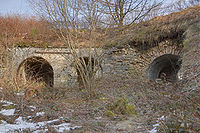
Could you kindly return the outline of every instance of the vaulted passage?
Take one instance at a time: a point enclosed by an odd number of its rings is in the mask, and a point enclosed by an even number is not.
[[[22,68],[23,68],[22,70],[24,74],[24,77],[26,81],[31,81],[29,82],[33,81],[46,83],[44,84],[47,86],[53,87],[54,83],[54,74],[52,66],[43,58],[42,57],[38,57],[34,56],[35,57],[26,58],[28,59],[24,60],[20,66]]]
[[[181,56],[170,54],[165,54],[153,60],[154,61],[150,64],[148,69],[147,70],[147,77],[151,80],[156,81],[156,79],[160,79],[165,80],[170,82],[174,82],[177,81],[178,77],[177,74],[181,67],[182,61],[180,57]]]

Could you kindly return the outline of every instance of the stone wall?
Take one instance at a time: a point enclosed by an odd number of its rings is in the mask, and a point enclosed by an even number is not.
[[[182,46],[173,44],[168,41],[163,41],[165,42],[162,42],[157,46],[148,50],[144,51],[139,51],[136,49],[130,47],[126,48],[118,49],[112,48],[107,50],[105,57],[105,62],[104,73],[107,74],[117,74],[122,76],[126,76],[132,73],[133,74],[144,76],[148,77],[147,76],[147,70],[153,61],[160,56],[169,54],[176,55],[182,57]]]
[[[41,57],[43,58],[52,66],[54,74],[54,87],[59,87],[74,86],[76,83],[77,78],[76,69],[72,66],[73,62],[73,58],[70,52],[67,48],[15,48],[12,53],[14,58],[13,59],[13,65],[14,73],[16,74],[20,69],[21,65],[27,58],[36,57]],[[81,49],[81,56],[88,56],[88,54],[87,49],[83,49],[82,51]]]
[[[165,54],[170,54],[181,55],[181,49],[179,46],[173,45],[170,42],[166,41],[159,44],[158,46],[145,51],[139,51],[133,48],[127,47],[129,48],[123,48],[119,49],[115,48],[102,49],[98,49],[98,53],[104,53],[104,60],[102,66],[104,76],[108,75],[127,76],[130,74],[136,74],[142,76],[146,76],[147,69],[154,59]],[[11,51],[12,60],[10,64],[14,75],[16,76],[17,71],[20,71],[21,64],[28,58],[35,57],[42,57],[52,66],[54,75],[54,87],[61,87],[72,86],[77,85],[77,75],[76,70],[73,66],[73,58],[70,52],[67,48],[16,48]],[[81,49],[82,56],[89,56],[87,49]]]

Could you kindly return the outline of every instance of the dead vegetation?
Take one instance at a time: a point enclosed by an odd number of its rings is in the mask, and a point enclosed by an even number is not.
[[[42,19],[39,19],[35,17],[22,17],[18,15],[12,15],[8,16],[0,16],[0,42],[1,46],[6,47],[43,47],[41,48],[50,47],[63,47],[64,43],[64,41],[60,39],[58,35],[53,31],[47,21]],[[79,29],[78,34],[77,33],[79,39],[80,45],[83,47],[89,47],[89,32],[87,29],[83,28],[84,29]],[[102,31],[97,32],[93,33],[98,38],[98,42],[97,46],[104,40]],[[73,32],[72,30],[71,33]]]
[[[33,121],[47,120],[62,117],[67,121],[69,121],[77,125],[82,125],[81,129],[72,130],[71,132],[146,132],[152,129],[152,125],[156,123],[158,117],[164,116],[166,119],[160,121],[160,132],[199,132],[200,119],[199,110],[199,78],[199,42],[199,32],[198,25],[194,25],[192,30],[187,31],[189,36],[184,40],[186,55],[183,63],[187,63],[183,70],[185,76],[182,80],[175,83],[161,82],[157,83],[149,82],[146,78],[131,72],[129,75],[110,75],[101,79],[98,86],[95,91],[96,95],[95,97],[88,97],[84,91],[81,91],[77,88],[53,88],[44,86],[40,84],[31,82],[30,85],[21,87],[21,91],[26,93],[25,95],[17,96],[18,89],[15,84],[14,80],[10,78],[9,71],[5,71],[5,74],[1,78],[0,83],[0,87],[2,87],[0,95],[1,99],[12,101],[17,105],[18,111],[15,115],[31,115],[27,106],[32,105],[36,106],[37,110],[44,111],[47,115],[40,117],[34,117]],[[140,30],[136,28],[132,32],[137,34],[132,38],[135,42],[130,41],[130,44],[141,44],[143,47],[145,41],[149,43],[149,36],[151,41],[158,41],[158,35],[161,35],[162,40],[165,34],[173,36],[173,32],[167,29],[174,23],[185,22],[183,16],[187,16],[186,20],[195,18],[197,17],[190,14],[196,14],[199,10],[199,5],[191,8],[191,11],[196,10],[191,13],[183,13],[178,20],[168,21],[167,17],[159,17],[151,20],[147,27],[144,28],[149,31],[142,33],[143,25]],[[148,30],[155,20],[160,20],[161,26],[159,30],[153,29]],[[9,119],[6,117],[0,115],[0,120],[4,120],[12,124],[16,118]],[[189,45],[195,46],[193,53],[187,53]],[[182,32],[186,29],[183,25],[184,29],[180,28],[181,34],[178,34],[175,38],[182,36]],[[48,132],[56,132],[53,127],[49,127]],[[163,21],[170,24],[166,29],[163,25]],[[175,34],[180,29],[175,26],[174,28],[173,26],[169,29],[177,28]],[[161,29],[166,32],[161,34]],[[192,35],[196,38],[189,39]],[[178,13],[174,13],[174,19]],[[196,86],[197,90],[193,90]],[[144,42],[140,41],[144,39]],[[28,129],[26,132],[30,132]]]
[[[132,26],[131,28],[129,27],[124,29],[124,35],[118,35],[120,36],[115,35],[116,39],[107,43],[107,46],[111,46],[124,47],[128,45],[139,49],[142,50],[148,49],[152,47],[157,46],[159,42],[170,40],[174,43],[178,45],[180,45],[183,40],[184,36],[183,33],[185,32],[189,25],[199,20],[200,14],[200,5],[197,5],[186,9],[179,12],[177,12],[164,16],[159,16],[152,19],[152,20],[141,22]]]
[[[23,47],[32,46],[43,47],[49,43],[49,42],[58,40],[54,33],[50,30],[49,29],[47,23],[43,20],[38,20],[38,19],[33,17],[31,18],[22,17],[17,15],[12,15],[14,16],[10,16],[0,17],[0,30],[1,34],[0,35],[0,39],[1,45],[3,45],[5,47],[9,47],[18,46]]]

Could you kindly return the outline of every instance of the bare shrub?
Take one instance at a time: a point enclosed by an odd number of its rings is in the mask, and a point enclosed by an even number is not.
[[[65,46],[67,46],[73,58],[75,69],[76,67],[79,76],[78,80],[88,92],[89,96],[95,96],[95,89],[97,84],[96,79],[96,72],[100,69],[100,65],[102,61],[103,54],[99,51],[99,47],[97,48],[96,42],[97,38],[95,35],[95,20],[96,19],[92,18],[96,16],[91,16],[89,29],[88,30],[88,46],[86,50],[87,52],[87,56],[88,60],[86,62],[84,59],[85,56],[82,51],[82,47],[80,46],[79,31],[81,23],[80,24],[81,10],[81,4],[82,4],[80,0],[76,0],[74,1],[70,0],[58,1],[45,0],[43,1],[32,1],[31,3],[33,7],[38,7],[36,8],[35,8],[37,13],[39,13],[41,17],[43,17],[48,20],[51,24],[52,28],[61,40],[63,40]],[[91,11],[95,11],[95,9],[93,10]]]
[[[48,42],[50,46],[53,42],[58,42],[59,38],[57,37],[55,33],[48,28],[48,24],[45,20],[36,18],[37,17],[24,17],[17,15],[10,15],[8,16],[0,16],[0,40],[1,44],[5,47],[12,47],[13,45],[23,47],[33,46],[40,47],[45,47]],[[56,44],[59,45],[59,43]]]

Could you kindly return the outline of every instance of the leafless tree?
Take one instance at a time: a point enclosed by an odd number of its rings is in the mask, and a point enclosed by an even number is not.
[[[200,2],[199,0],[177,0],[173,3],[172,4],[173,8],[175,11],[179,11],[189,7],[192,6],[199,4]]]
[[[93,33],[95,29],[95,25],[97,25],[97,21],[96,21],[98,14],[96,14],[96,11],[98,7],[92,0],[83,0],[85,1],[79,0],[36,0],[34,1],[30,1],[31,4],[36,11],[39,15],[46,18],[50,23],[53,29],[57,34],[59,38],[60,38],[65,41],[65,46],[67,46],[73,58],[74,65],[73,66],[77,69],[78,77],[79,75],[78,80],[81,81],[79,86],[83,86],[86,90],[88,92],[89,96],[94,96],[95,94],[95,89],[97,84],[96,81],[96,74],[98,70],[99,72],[101,61],[102,63],[103,55],[97,48],[96,45],[96,38],[94,34]],[[85,58],[83,54],[82,53],[81,47],[78,40],[79,30],[81,23],[80,21],[82,17],[86,17],[85,18],[88,22],[89,27],[88,33],[89,31],[89,46],[87,49],[88,57],[87,61],[83,58]],[[95,5],[92,7],[88,6],[91,4]]]
[[[98,0],[98,1],[101,5],[101,6],[104,10],[103,14],[104,13],[106,15],[111,16],[114,22],[117,27],[121,27],[125,24],[131,25],[138,20],[141,19],[147,15],[151,10],[155,8],[161,4],[163,3],[161,2],[154,1],[148,0]]]
[[[162,12],[165,12],[162,14],[168,14],[174,12],[180,11],[184,9],[189,7],[194,6],[200,3],[200,0],[176,0],[174,1],[173,1],[169,3],[165,4],[165,6],[163,6]]]
[[[86,27],[83,28],[90,28],[88,29],[95,28],[99,28],[101,26],[101,22],[103,15],[102,17],[102,12],[100,12],[101,8],[100,10],[100,5],[95,1],[97,0],[82,0],[81,2],[81,6],[80,13],[82,17],[81,20],[81,22],[86,22],[84,23]],[[90,27],[90,26],[94,26],[95,27]]]

